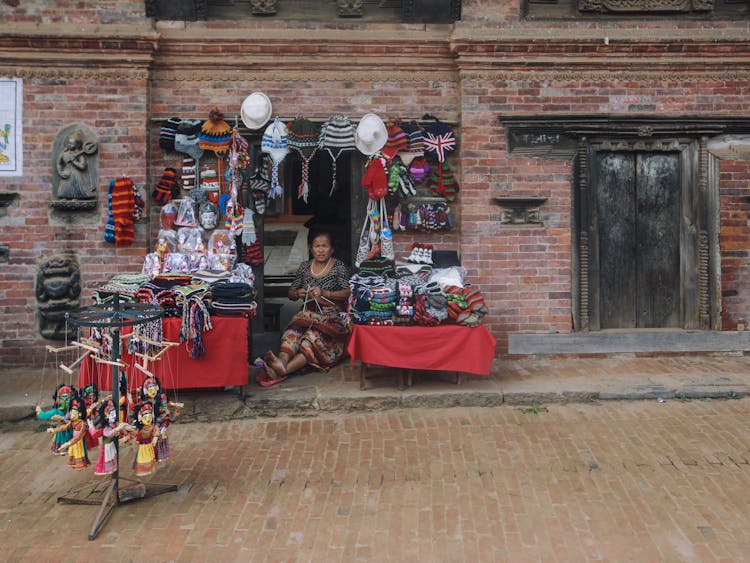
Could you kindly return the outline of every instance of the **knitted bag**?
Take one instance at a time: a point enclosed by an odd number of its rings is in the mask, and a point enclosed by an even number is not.
[[[392,233],[388,223],[388,215],[386,207],[385,199],[381,199],[379,203],[381,208],[381,217],[382,225],[380,231],[381,256],[390,260],[395,260],[395,253],[393,244]]]

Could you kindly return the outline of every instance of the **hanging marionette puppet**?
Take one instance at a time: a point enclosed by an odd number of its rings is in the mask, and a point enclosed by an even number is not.
[[[98,421],[99,395],[99,391],[95,383],[91,382],[83,387],[80,391],[86,410],[86,418],[89,423],[89,427],[93,427],[97,425]],[[98,446],[99,444],[98,440],[89,432],[85,437],[87,449],[90,450]]]
[[[135,429],[126,423],[117,421],[118,415],[118,410],[111,399],[106,399],[99,407],[98,412],[97,425],[90,434],[97,439],[101,438],[102,445],[99,456],[93,472],[97,475],[108,475],[117,470],[118,466],[117,447],[115,443],[115,438],[119,436],[128,439],[130,431],[135,431]]]
[[[135,437],[137,446],[137,450],[133,465],[134,474],[137,476],[145,476],[154,472],[156,464],[155,451],[155,445],[158,439],[156,428],[154,425],[154,408],[152,403],[147,402],[136,404],[137,419],[135,423],[136,428]]]
[[[134,411],[134,404],[132,396],[128,389],[128,383],[126,373],[120,370],[119,377],[119,422],[129,423],[132,418],[128,415]]]
[[[71,385],[67,384],[60,384],[57,388],[53,395],[54,405],[53,409],[42,411],[41,406],[36,405],[36,415],[40,420],[56,422],[61,425],[65,425],[68,421],[68,414],[70,410],[70,404],[76,392],[75,388]],[[51,451],[56,454],[64,455],[64,452],[60,452],[60,446],[71,439],[73,435],[72,429],[65,430],[56,432],[51,447]],[[51,428],[47,430],[53,431],[60,430]]]
[[[162,392],[159,396],[156,405],[156,423],[158,439],[155,448],[155,453],[157,462],[163,462],[169,459],[170,455],[169,443],[167,433],[167,429],[172,422],[176,422],[179,416],[180,410],[185,404],[168,401],[167,394]]]
[[[67,451],[68,457],[68,465],[78,471],[83,470],[90,465],[86,446],[85,437],[88,432],[88,426],[86,422],[86,408],[83,402],[79,397],[75,397],[70,401],[69,422],[57,428],[51,428],[46,431],[53,433],[60,434],[68,430],[72,430],[72,437],[60,446],[60,452]]]

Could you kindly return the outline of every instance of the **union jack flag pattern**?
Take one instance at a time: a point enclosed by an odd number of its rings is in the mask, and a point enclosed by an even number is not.
[[[456,139],[452,132],[449,131],[444,133],[436,135],[430,132],[425,132],[424,139],[425,150],[433,153],[436,155],[439,162],[444,162],[447,155],[453,152],[456,147]]]

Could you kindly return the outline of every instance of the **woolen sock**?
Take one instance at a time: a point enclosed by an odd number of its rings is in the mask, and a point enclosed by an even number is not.
[[[112,193],[112,212],[115,228],[115,244],[117,247],[128,246],[132,244],[134,240],[134,225],[133,216],[135,207],[135,203],[133,189],[133,184],[130,178],[126,177],[122,177],[115,180]]]

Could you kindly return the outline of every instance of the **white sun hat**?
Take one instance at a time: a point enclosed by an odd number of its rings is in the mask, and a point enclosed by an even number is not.
[[[363,116],[360,120],[355,133],[355,144],[358,150],[365,155],[369,156],[374,154],[384,147],[388,137],[387,129],[383,120],[374,114],[370,113]]]
[[[242,103],[241,108],[241,118],[246,127],[250,129],[259,129],[268,122],[272,114],[272,105],[268,97],[264,94],[260,92],[254,92],[246,97]]]

